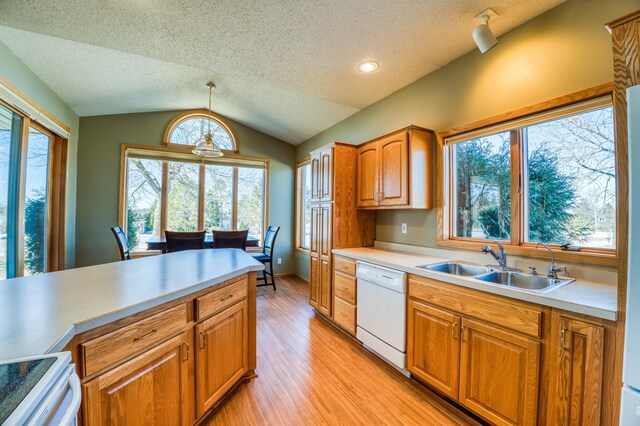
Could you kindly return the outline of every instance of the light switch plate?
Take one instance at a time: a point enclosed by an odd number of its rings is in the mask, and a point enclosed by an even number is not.
[[[280,264],[282,263],[282,259],[281,258],[277,258],[277,264],[281,265]]]
[[[402,234],[406,234],[407,232],[407,225],[406,223],[402,223],[401,228],[401,232]]]

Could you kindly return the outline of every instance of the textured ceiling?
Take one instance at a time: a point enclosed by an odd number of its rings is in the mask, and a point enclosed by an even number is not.
[[[80,116],[207,107],[205,81],[213,80],[218,88],[214,93],[213,109],[220,114],[293,144],[299,143],[475,48],[470,35],[474,25],[473,17],[489,6],[501,15],[491,26],[495,33],[500,35],[565,0],[299,0],[217,0],[1,0],[0,5],[0,39],[55,91]],[[357,71],[357,64],[366,58],[380,62],[380,70],[368,76]]]

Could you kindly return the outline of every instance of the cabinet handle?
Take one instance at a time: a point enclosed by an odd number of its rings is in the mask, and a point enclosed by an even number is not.
[[[183,360],[185,361],[189,359],[189,352],[190,348],[189,344],[185,342],[182,346],[183,350]]]
[[[463,326],[461,328],[461,340],[462,342],[466,342],[465,338],[465,334],[466,328],[467,327]]]
[[[457,325],[455,322],[452,326],[452,337],[455,341],[457,339],[457,335],[456,330]]]
[[[220,299],[220,302],[223,302],[232,298],[233,298],[234,295],[232,294],[230,294]]]
[[[563,327],[561,330],[560,343],[562,351],[563,350],[567,350],[566,346],[565,348],[566,334],[566,328]]]
[[[204,349],[206,345],[206,334],[205,334],[202,332],[199,333],[200,341],[200,349]]]
[[[156,331],[158,330],[154,329],[153,330],[146,334],[142,336],[137,337],[132,340],[135,342],[140,341],[148,338],[152,336],[158,332]]]

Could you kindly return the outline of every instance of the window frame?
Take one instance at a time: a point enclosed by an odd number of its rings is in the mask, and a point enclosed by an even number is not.
[[[49,145],[47,171],[47,211],[45,236],[46,246],[45,272],[53,272],[66,269],[66,205],[68,138],[70,134],[70,128],[49,113],[8,82],[0,77],[0,86],[4,86],[15,99],[0,99],[1,105],[21,117],[17,164],[17,176],[9,177],[10,181],[15,179],[16,189],[9,188],[9,197],[17,198],[17,203],[14,214],[15,223],[7,225],[14,229],[15,235],[14,247],[9,250],[15,251],[12,267],[16,275],[11,278],[24,276],[24,255],[25,239],[24,228],[26,208],[26,179],[27,155],[29,144],[29,129],[33,128],[49,137]],[[36,112],[23,111],[22,104],[34,109]],[[37,114],[45,119],[32,118],[32,114]]]
[[[526,190],[520,185],[525,164],[522,152],[523,126],[558,117],[566,116],[567,108],[574,108],[578,112],[590,109],[586,102],[592,101],[597,103],[599,99],[606,99],[606,103],[613,108],[615,125],[615,99],[613,95],[613,83],[607,83],[589,89],[580,91],[544,102],[442,132],[437,134],[437,245],[477,250],[493,240],[456,237],[454,231],[454,204],[452,200],[454,193],[451,186],[453,182],[455,169],[452,165],[453,160],[448,145],[465,140],[502,131],[511,131],[511,240],[501,241],[510,254],[549,259],[551,254],[546,250],[535,249],[535,243],[525,241],[525,228],[523,207]],[[619,227],[622,223],[621,216],[625,214],[623,196],[628,189],[624,176],[624,164],[627,160],[626,147],[621,147],[617,137],[614,142],[615,146],[616,190],[616,248],[612,249],[580,247],[580,252],[561,250],[559,246],[549,244],[553,251],[557,260],[617,267],[620,235],[624,231]],[[544,115],[544,120],[540,119],[540,115]]]
[[[263,220],[262,226],[263,232],[263,239],[269,222],[269,192],[270,170],[270,159],[228,154],[223,157],[212,159],[207,159],[181,149],[175,149],[173,145],[169,147],[163,146],[151,146],[131,144],[121,144],[119,199],[119,224],[127,234],[127,166],[129,157],[155,159],[165,161],[162,165],[162,183],[160,221],[160,235],[163,236],[166,229],[167,215],[166,209],[167,201],[168,161],[176,161],[185,160],[200,164],[200,183],[198,191],[199,202],[198,215],[198,230],[202,231],[204,226],[204,187],[202,183],[204,176],[202,169],[207,164],[223,164],[234,166],[233,179],[234,206],[232,216],[232,222],[234,229],[237,225],[237,208],[236,204],[238,187],[238,167],[242,167],[242,163],[254,165],[260,163],[264,165]],[[131,252],[132,257],[140,257],[159,254],[159,251],[145,250]],[[246,251],[262,251],[262,240],[259,247],[248,247]]]
[[[175,144],[170,142],[171,136],[175,128],[185,121],[196,118],[206,118],[213,121],[226,130],[229,135],[231,140],[234,145],[235,149],[232,150],[220,149],[226,155],[239,155],[240,151],[238,137],[235,131],[229,122],[222,116],[206,110],[189,110],[175,116],[166,127],[164,132],[162,146],[171,147],[181,152],[192,152],[194,145]]]
[[[302,178],[301,173],[304,166],[310,166],[311,160],[309,155],[303,159],[296,162],[295,189],[296,193],[295,200],[296,205],[295,228],[295,250],[304,254],[310,254],[310,248],[303,248],[304,235],[303,237],[304,229],[304,209],[302,205],[304,199],[303,195]],[[311,169],[309,167],[309,173],[311,173]]]

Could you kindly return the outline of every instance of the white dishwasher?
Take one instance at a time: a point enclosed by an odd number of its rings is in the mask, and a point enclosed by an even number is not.
[[[407,375],[406,366],[406,273],[358,261],[357,266],[357,338],[371,351]]]

